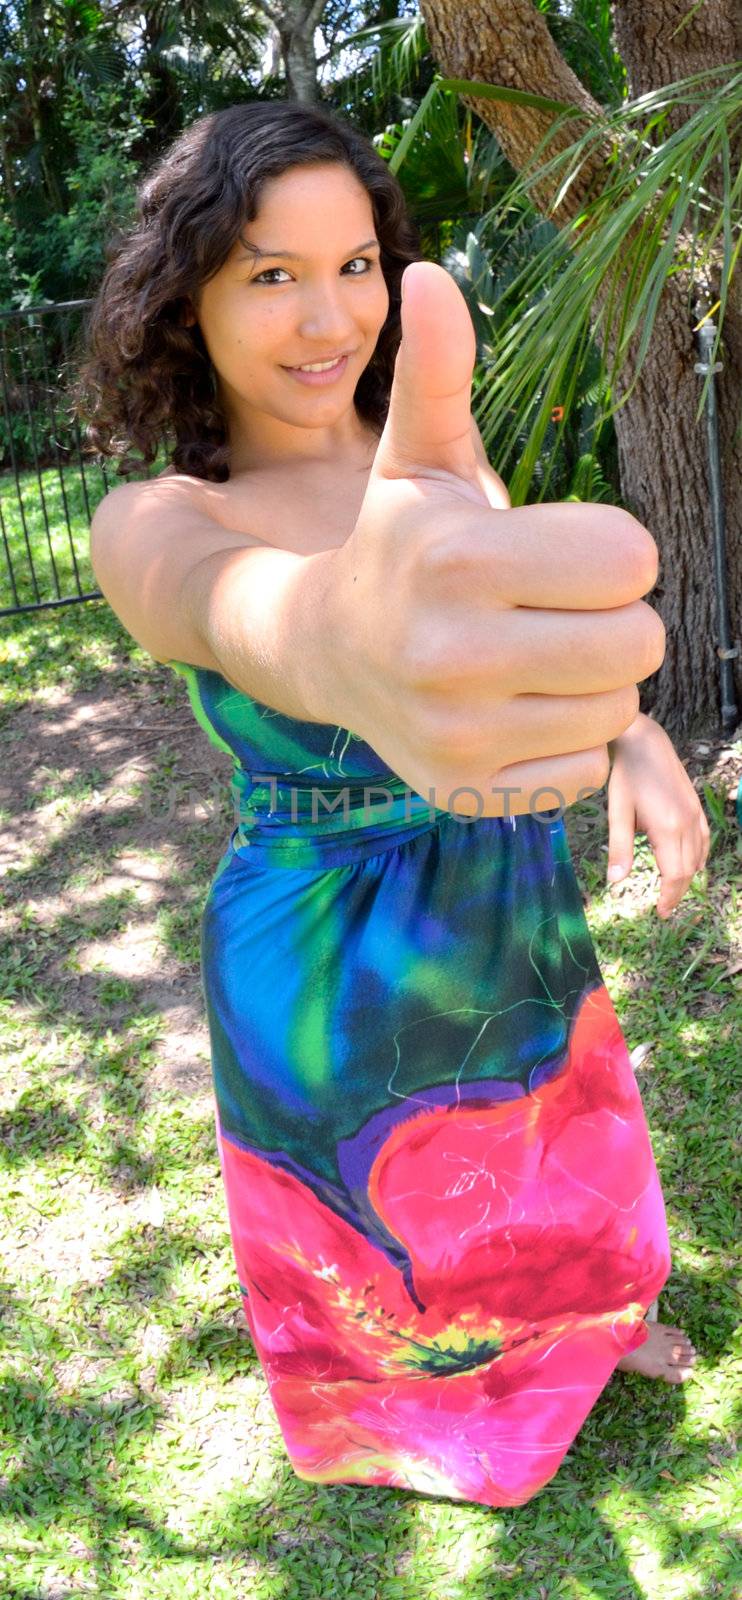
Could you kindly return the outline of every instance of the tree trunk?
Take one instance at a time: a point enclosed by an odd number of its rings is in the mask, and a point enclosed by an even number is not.
[[[278,36],[286,79],[287,98],[309,103],[318,102],[317,63],[314,42],[314,34],[322,13],[325,0],[256,0],[258,7],[272,22]]]
[[[144,41],[144,62],[151,84],[145,106],[145,116],[151,117],[156,132],[157,150],[162,150],[181,129],[182,111],[179,84],[161,50],[167,38],[166,29],[167,24],[160,7],[154,5],[148,0],[141,13],[142,37]]]
[[[313,28],[309,34],[304,26],[295,28],[279,29],[279,34],[286,76],[287,97],[308,103],[316,103],[318,96],[316,76],[316,62],[313,39]]]
[[[638,97],[653,89],[715,66],[735,61],[742,53],[742,13],[733,0],[705,0],[681,30],[679,25],[692,9],[686,0],[652,0],[648,6],[645,0],[614,0],[614,25],[617,47],[626,67],[632,97]]]
[[[18,210],[17,206],[15,177],[10,149],[5,134],[4,126],[0,125],[0,162],[1,162],[9,215],[13,228],[17,232],[19,228]]]
[[[283,59],[283,52],[280,35],[275,24],[273,24],[271,29],[270,44],[270,62],[268,70],[270,76],[278,76],[280,72]]]
[[[660,670],[640,686],[641,710],[651,713],[675,740],[720,732],[719,660],[705,420],[694,420],[703,380],[693,370],[699,356],[681,282],[673,277],[663,293],[646,361],[634,392],[615,418],[624,505],[652,532],[660,551],[659,581],[649,598],[666,626],[668,647]],[[459,0],[420,0],[432,51],[445,75],[499,83],[591,108],[595,104],[565,63],[531,0],[470,0],[463,29]],[[632,95],[684,76],[702,66],[710,67],[728,60],[728,40],[737,41],[735,0],[711,0],[697,15],[712,11],[727,22],[712,45],[705,30],[695,45],[692,22],[673,42],[669,36],[689,7],[684,0],[616,0],[617,29],[628,71],[637,70],[639,85],[631,84]],[[727,529],[728,606],[734,644],[742,600],[742,431],[739,426],[742,388],[742,315],[738,273],[724,326],[723,372],[719,384],[720,440]],[[518,170],[532,156],[546,126],[542,114],[465,95],[464,99],[496,134],[506,156]],[[563,222],[576,213],[595,168],[569,193],[554,220]],[[733,660],[738,713],[742,700],[742,658]],[[548,197],[532,189],[535,203],[546,209]],[[632,375],[630,362],[622,373],[623,393]],[[574,136],[570,131],[560,139],[562,145]]]
[[[51,213],[64,214],[67,210],[64,194],[56,172],[48,157],[48,143],[45,133],[39,88],[35,75],[35,63],[31,63],[27,81],[28,100],[35,142],[38,154],[40,168]]]

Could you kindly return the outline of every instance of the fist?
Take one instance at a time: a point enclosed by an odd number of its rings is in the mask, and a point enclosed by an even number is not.
[[[606,783],[610,765],[607,745],[633,722],[639,709],[638,682],[657,670],[665,654],[665,631],[660,618],[641,598],[657,582],[658,554],[652,535],[625,511],[606,505],[559,503],[514,508],[484,488],[471,417],[471,380],[476,353],[475,334],[465,301],[450,274],[430,262],[409,265],[403,277],[402,334],[387,417],[355,528],[333,559],[327,595],[328,619],[337,641],[326,718],[354,730],[417,794],[464,815],[511,815],[563,806]],[[475,792],[449,808],[448,795],[462,787]]]

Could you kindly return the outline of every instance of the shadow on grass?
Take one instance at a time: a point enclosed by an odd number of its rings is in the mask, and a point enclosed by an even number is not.
[[[430,1497],[443,1535],[436,1550],[417,1514],[428,1497],[401,1490],[311,1484],[298,1479],[288,1465],[276,1470],[269,1492],[253,1494],[233,1486],[198,1517],[199,1531],[187,1536],[166,1527],[166,1512],[145,1508],[135,1470],[163,1417],[163,1408],[144,1392],[120,1402],[93,1401],[64,1405],[33,1379],[5,1380],[0,1395],[15,1465],[0,1488],[0,1510],[23,1525],[53,1527],[63,1522],[78,1529],[96,1594],[122,1595],[120,1561],[135,1554],[143,1572],[171,1568],[205,1580],[217,1563],[228,1572],[236,1560],[240,1576],[270,1573],[288,1600],[329,1600],[348,1592],[361,1597],[429,1595],[428,1583],[447,1579],[446,1594],[480,1600],[528,1600],[571,1592],[554,1585],[553,1562],[598,1600],[647,1600],[648,1589],[636,1581],[618,1541],[614,1515],[604,1516],[589,1493],[613,1483],[630,1506],[671,1592],[690,1562],[703,1567],[705,1596],[732,1596],[735,1568],[733,1539],[721,1520],[690,1529],[677,1511],[679,1492],[697,1488],[697,1472],[685,1472],[683,1460],[673,1457],[673,1486],[658,1491],[656,1471],[637,1463],[619,1394],[607,1389],[594,1408],[592,1434],[600,1433],[604,1483],[588,1482],[588,1460],[578,1438],[559,1476],[526,1506],[502,1511],[465,1505],[442,1496]],[[460,1587],[450,1559],[460,1540],[448,1511],[465,1515],[471,1537]],[[664,1393],[665,1436],[669,1439],[684,1407],[679,1393]],[[641,1380],[629,1380],[635,1431],[645,1424]],[[15,1586],[3,1593],[48,1600],[49,1589]]]
[[[358,1600],[429,1600],[432,1585],[452,1600],[542,1600],[580,1593],[562,1580],[589,1586],[590,1600],[647,1600],[649,1590],[631,1574],[635,1544],[620,1547],[620,1498],[625,1497],[632,1542],[639,1531],[670,1595],[692,1564],[702,1569],[703,1598],[733,1595],[733,1561],[721,1515],[716,1523],[683,1520],[682,1497],[714,1496],[714,1472],[724,1461],[718,1435],[695,1426],[691,1442],[685,1436],[686,1398],[680,1390],[618,1374],[603,1391],[554,1480],[527,1506],[501,1512],[439,1496],[428,1498],[408,1491],[306,1483],[293,1474],[272,1431],[271,1451],[279,1451],[269,1490],[230,1486],[194,1512],[199,1531],[186,1537],[168,1527],[155,1476],[147,1478],[146,1451],[169,1414],[167,1386],[210,1376],[225,1385],[249,1373],[264,1381],[252,1342],[222,1315],[201,1312],[183,1327],[169,1304],[177,1271],[206,1256],[195,1221],[126,1233],[114,1245],[122,1260],[97,1283],[66,1291],[56,1327],[47,1305],[11,1295],[4,1312],[10,1368],[0,1390],[8,1463],[0,1487],[0,1509],[41,1536],[62,1526],[84,1527],[91,1577],[106,1600],[118,1594],[133,1549],[142,1565],[208,1576],[216,1564],[242,1578],[273,1576],[287,1600],[329,1600],[352,1591]],[[156,972],[128,981],[122,1001],[111,1003],[111,977],[74,973],[63,964],[85,942],[163,912],[176,958],[197,948],[199,907],[226,836],[223,816],[203,824],[178,830],[178,845],[190,860],[186,880],[158,882],[155,900],[137,911],[127,890],[79,912],[54,914],[45,928],[19,925],[6,974],[8,1000],[21,1002],[24,1030],[41,1038],[36,1080],[22,1089],[0,1123],[4,1165],[12,1180],[28,1165],[89,1170],[117,1196],[135,1194],[172,1176],[172,1133],[153,1129],[147,1083],[149,1041],[140,1019],[160,1013]],[[638,1025],[652,1017],[662,1070],[639,1078],[681,1258],[664,1296],[707,1362],[726,1354],[736,1321],[728,1215],[733,1155],[734,1062],[717,1037],[717,1017],[704,1018],[703,1058],[691,1070],[655,1017],[651,992],[630,997]],[[183,690],[137,654],[108,609],[96,601],[42,629],[39,619],[14,619],[20,707],[48,682],[63,688],[66,705],[102,689],[146,717],[185,722],[211,767],[216,754],[193,729]],[[36,864],[13,874],[5,897],[11,915],[30,891],[39,902],[72,885],[82,865],[142,844],[143,806],[71,821],[63,838],[40,852]],[[67,1404],[50,1368],[70,1352],[70,1331],[93,1339],[99,1359],[130,1363],[133,1393],[118,1400],[86,1396]],[[66,1029],[80,1041],[79,1081],[92,1096],[70,1108],[44,1069],[44,1038]],[[84,761],[105,774],[138,743],[126,713],[107,748],[93,716]],[[136,1332],[155,1307],[167,1324],[167,1349],[154,1362],[149,1388],[139,1384]],[[664,972],[656,919],[651,912],[631,925],[637,964],[659,986]],[[51,728],[33,749],[34,766],[69,765],[69,737]],[[212,1125],[188,1126],[186,1160],[217,1160]],[[173,821],[146,815],[146,845],[154,851],[173,842]],[[8,1600],[50,1600],[49,1587],[12,1587]],[[692,1268],[682,1257],[693,1251],[709,1257],[709,1271]],[[22,830],[30,823],[23,806],[13,819]],[[12,734],[17,712],[2,721]]]

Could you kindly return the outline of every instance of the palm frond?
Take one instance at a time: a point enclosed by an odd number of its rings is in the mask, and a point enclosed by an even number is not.
[[[360,70],[353,73],[347,85],[357,104],[368,86],[374,100],[380,103],[386,101],[391,93],[402,97],[408,91],[428,50],[427,37],[423,18],[419,14],[407,17],[393,18],[381,23],[365,26],[350,33],[343,32],[328,49],[327,59],[354,46],[373,49],[367,71]]]
[[[436,99],[443,89],[551,110],[555,118],[533,157],[484,219],[500,251],[508,233],[515,241],[537,216],[529,199],[534,184],[549,188],[555,213],[588,161],[603,177],[573,219],[546,236],[537,251],[526,251],[507,282],[502,282],[491,313],[491,339],[486,341],[479,421],[486,447],[496,451],[496,465],[511,457],[516,441],[527,439],[509,487],[515,504],[523,502],[533,483],[555,407],[567,407],[576,368],[593,336],[612,354],[610,371],[606,359],[598,383],[607,400],[603,423],[627,402],[645,362],[665,286],[671,277],[682,273],[690,306],[699,285],[712,277],[719,300],[715,360],[742,238],[742,173],[733,173],[730,153],[742,122],[742,72],[735,62],[725,69],[711,68],[593,117],[574,139],[554,151],[554,134],[572,117],[587,118],[585,111],[505,88],[451,79],[435,79],[389,161],[397,171],[418,136],[434,121]],[[679,105],[690,111],[679,127],[666,133],[668,111]],[[631,354],[632,383],[619,393],[618,382]],[[699,416],[705,400],[705,386],[699,398]]]

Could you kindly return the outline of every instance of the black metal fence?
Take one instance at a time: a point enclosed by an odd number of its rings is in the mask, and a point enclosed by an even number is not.
[[[86,299],[0,312],[0,538],[3,544],[0,565],[0,616],[43,609],[101,597],[90,568],[87,551],[87,534],[94,507],[110,487],[104,467],[85,457],[78,423],[72,412],[68,389],[79,358],[83,311],[91,301]]]

